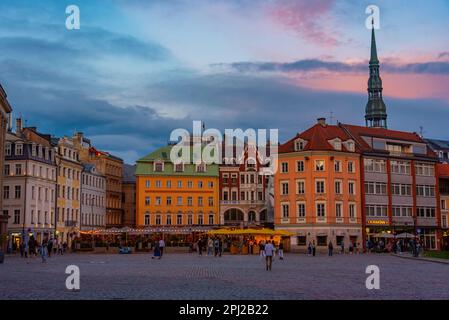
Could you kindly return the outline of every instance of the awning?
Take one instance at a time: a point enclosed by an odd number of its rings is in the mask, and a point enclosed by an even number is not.
[[[283,230],[274,230],[263,228],[265,229],[224,229],[212,230],[207,233],[210,235],[256,235],[277,236],[293,236],[296,234]]]

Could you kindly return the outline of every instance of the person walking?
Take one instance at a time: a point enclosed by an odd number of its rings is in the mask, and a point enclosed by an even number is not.
[[[332,241],[329,241],[328,248],[328,254],[329,256],[333,256],[333,245]]]
[[[282,260],[284,259],[283,250],[284,252],[284,245],[282,241],[282,239],[279,244],[278,253],[279,251],[279,259]]]
[[[350,241],[349,246],[349,253],[352,254],[353,252],[353,245],[352,241]]]
[[[165,242],[163,238],[162,237],[159,241],[160,257],[161,258],[162,258],[165,246]]]
[[[24,257],[25,253],[25,245],[23,241],[22,241],[19,246],[20,254],[22,258]]]
[[[154,246],[154,250],[152,259],[161,259],[161,253],[159,243],[160,242],[156,240]]]
[[[264,248],[266,263],[266,269],[267,271],[271,271],[272,269],[272,260],[274,253],[275,249],[273,245],[272,245],[270,241],[268,241]]]
[[[47,249],[48,243],[47,239],[44,239],[41,244],[40,247],[40,254],[42,259],[42,263],[44,263],[46,262],[46,258],[48,253]]]
[[[261,240],[259,243],[259,257],[261,258],[265,257],[265,246],[263,241]]]
[[[199,239],[198,239],[197,243],[198,251],[198,255],[201,256],[202,256],[202,251],[203,247],[202,240],[201,238]]]
[[[35,241],[33,236],[31,236],[28,242],[28,249],[30,257],[33,256],[33,257],[36,256],[36,250]]]
[[[213,240],[214,254],[215,252],[214,256],[217,257],[219,254],[220,246],[218,238],[215,238],[214,242]]]
[[[341,245],[341,254],[345,254],[345,251],[344,242],[342,239],[341,243],[340,247]]]
[[[218,238],[218,242],[219,250],[218,248],[219,252],[219,257],[223,256],[222,255],[223,247],[223,243],[221,238]]]
[[[315,256],[316,254],[316,250],[315,241],[313,241],[312,244],[312,256]]]
[[[214,242],[215,241],[211,238],[208,238],[207,245],[208,250],[207,251],[207,256],[209,256],[213,255],[214,247],[215,247]],[[216,257],[216,254],[215,255]]]
[[[53,240],[51,239],[50,239],[47,244],[47,250],[49,259],[51,256],[53,244]]]
[[[308,250],[308,255],[311,256],[312,254],[312,242],[309,242],[307,250]]]

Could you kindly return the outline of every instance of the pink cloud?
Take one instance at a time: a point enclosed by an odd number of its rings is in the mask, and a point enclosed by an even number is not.
[[[324,17],[329,14],[336,0],[293,1],[295,0],[284,0],[277,3],[274,6],[269,8],[268,14],[275,22],[279,23],[285,27],[298,33],[306,40],[315,43],[327,46],[334,46],[338,44],[338,41],[327,32],[320,23],[327,24],[330,20]]]

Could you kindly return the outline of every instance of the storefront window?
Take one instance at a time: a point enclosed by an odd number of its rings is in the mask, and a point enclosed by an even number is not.
[[[306,240],[306,236],[298,236],[297,239],[297,245],[300,246],[305,246],[307,242]]]
[[[327,236],[317,236],[317,245],[320,246],[326,246],[328,245],[327,240]]]

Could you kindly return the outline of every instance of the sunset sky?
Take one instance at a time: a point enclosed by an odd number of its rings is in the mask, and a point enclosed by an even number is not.
[[[366,7],[372,3],[380,8],[380,27],[376,34],[389,128],[417,132],[423,127],[425,137],[448,139],[449,107],[449,0],[416,1],[394,0],[375,1],[353,0],[344,1],[330,0],[291,1],[259,0],[170,1],[104,0],[53,0],[0,0],[0,82],[6,91],[16,118],[20,113],[29,125],[59,136],[70,135],[75,131],[83,131],[99,148],[112,152],[130,163],[167,142],[170,132],[177,127],[191,130],[192,120],[203,120],[208,128],[279,128],[281,142],[315,123],[317,117],[333,115],[333,121],[363,125],[370,47],[370,30],[365,28]],[[81,29],[68,31],[65,27],[65,7],[71,4],[79,5],[81,13]]]

